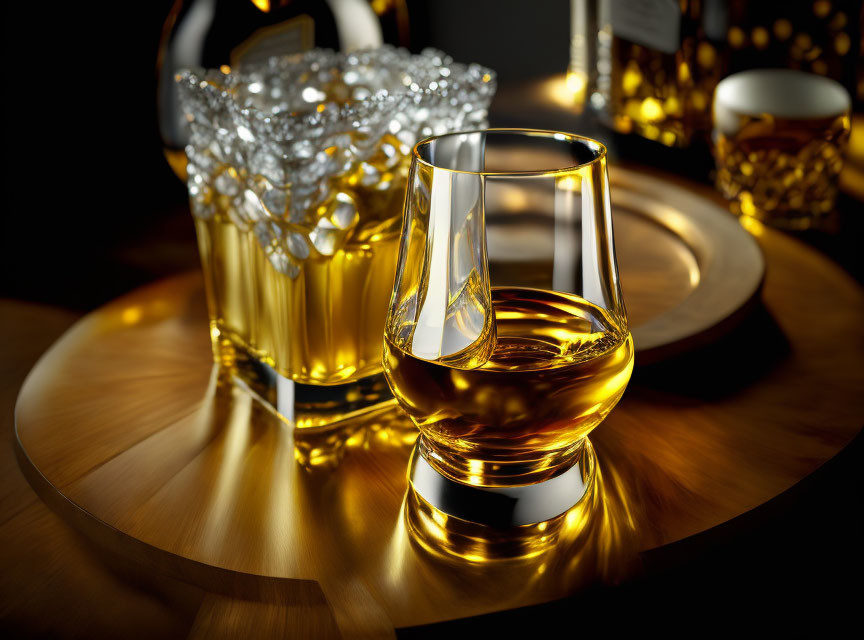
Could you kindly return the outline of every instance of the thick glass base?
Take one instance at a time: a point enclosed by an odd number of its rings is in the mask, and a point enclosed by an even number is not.
[[[478,561],[496,559],[534,556],[546,550],[557,538],[567,516],[576,512],[577,505],[588,504],[587,495],[594,490],[596,456],[590,443],[586,438],[579,455],[572,466],[552,478],[538,483],[513,487],[479,487],[460,483],[437,471],[424,456],[419,441],[414,450],[409,469],[409,485],[405,515],[408,528],[416,542],[432,553]],[[575,515],[584,521],[589,515],[586,510]]]
[[[275,411],[282,419],[298,428],[328,428],[372,411],[383,409],[395,402],[382,373],[371,375],[349,383],[333,385],[311,385],[294,382],[278,373],[275,369],[256,357],[246,349],[221,336],[218,345],[213,343],[215,358],[221,369]]]
[[[556,450],[517,451],[502,444],[496,448],[491,445],[466,450],[452,446],[452,439],[427,432],[418,440],[418,448],[425,460],[434,470],[458,483],[488,487],[511,487],[541,483],[557,476],[564,470],[571,468],[580,458],[585,439],[577,439]],[[595,426],[592,422],[585,431],[589,431]],[[597,417],[596,423],[603,419],[604,414]]]

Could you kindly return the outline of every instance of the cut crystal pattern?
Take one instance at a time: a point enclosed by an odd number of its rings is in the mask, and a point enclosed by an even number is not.
[[[226,210],[231,221],[241,229],[253,232],[276,270],[295,278],[313,250],[326,257],[338,251],[364,219],[364,211],[339,185],[352,184],[383,192],[393,185],[393,172],[420,138],[435,134],[486,127],[487,109],[495,90],[495,73],[483,66],[457,64],[440,51],[426,50],[419,55],[390,47],[346,53],[315,49],[301,55],[279,57],[229,70],[184,70],[177,75],[181,102],[190,130],[190,144],[186,147],[189,195],[194,216],[208,220],[219,209]]]

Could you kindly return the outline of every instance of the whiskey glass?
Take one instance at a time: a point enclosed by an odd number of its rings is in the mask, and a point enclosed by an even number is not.
[[[177,74],[177,88],[188,129],[187,159],[188,187],[205,279],[213,353],[217,363],[297,427],[330,427],[393,402],[383,378],[381,356],[383,330],[396,266],[402,209],[412,146],[421,138],[450,130],[485,126],[487,109],[495,87],[494,72],[478,65],[460,65],[439,51],[427,50],[418,55],[387,46],[348,53],[314,49],[301,55],[271,57],[212,70],[190,69]]]
[[[396,279],[385,328],[384,373],[395,398],[421,431],[409,471],[412,488],[422,499],[449,516],[498,527],[520,526],[550,520],[576,504],[590,487],[594,465],[588,434],[603,420],[622,396],[632,371],[634,352],[618,278],[609,197],[605,147],[598,142],[572,134],[535,130],[494,129],[436,136],[415,145],[408,182]]]
[[[819,75],[788,69],[756,69],[731,75],[718,84],[713,103],[714,131],[714,152],[717,169],[716,187],[729,202],[731,211],[740,216],[787,229],[804,229],[817,225],[834,207],[838,191],[838,181],[849,136],[851,99],[845,88],[834,80]]]

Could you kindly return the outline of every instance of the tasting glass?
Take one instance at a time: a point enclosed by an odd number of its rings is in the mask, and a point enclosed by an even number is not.
[[[579,501],[591,483],[594,455],[586,436],[606,417],[623,393],[632,371],[633,349],[617,273],[604,146],[591,139],[550,131],[496,129],[444,135],[422,141],[414,149],[408,184],[396,278],[385,328],[384,370],[390,389],[421,432],[410,470],[412,487],[421,497],[449,515],[495,526],[526,525],[558,516]],[[484,496],[497,491],[506,493],[504,508],[488,510]]]
[[[837,184],[850,131],[850,97],[843,85],[826,77],[799,71],[783,69],[758,69],[731,75],[718,84],[713,104],[715,157],[717,169],[717,187],[728,200],[733,213],[783,228],[803,229],[814,226],[834,207],[838,189]]]

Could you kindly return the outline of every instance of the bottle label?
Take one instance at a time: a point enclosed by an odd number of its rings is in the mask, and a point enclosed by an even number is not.
[[[680,42],[680,33],[681,11],[678,0],[610,0],[610,18],[613,34],[637,44],[668,54],[674,53],[678,50]]]
[[[231,51],[230,58],[232,66],[242,63],[261,61],[273,56],[288,55],[305,51],[314,46],[314,20],[309,16],[304,14],[277,24],[258,29],[248,38]]]

